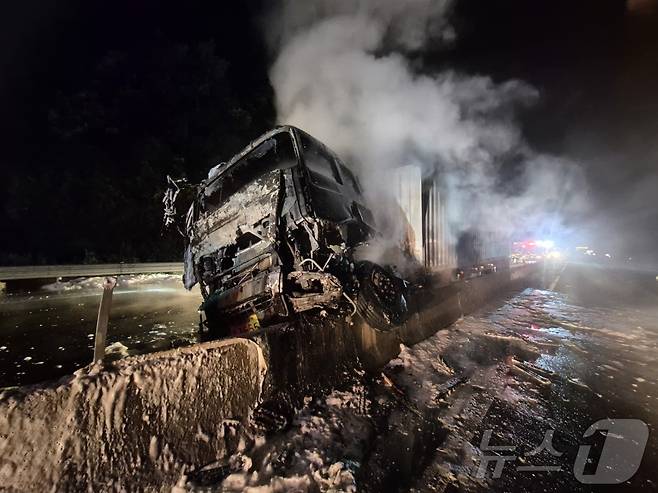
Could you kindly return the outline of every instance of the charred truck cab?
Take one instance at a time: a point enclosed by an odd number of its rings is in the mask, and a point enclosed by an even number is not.
[[[235,335],[260,325],[274,323],[311,309],[342,310],[353,314],[357,312],[377,330],[387,330],[404,322],[407,312],[405,284],[388,269],[370,262],[357,260],[359,250],[377,237],[372,213],[365,203],[359,182],[351,170],[320,142],[297,128],[283,125],[263,135],[230,160],[211,169],[208,178],[197,187],[194,201],[187,214],[184,285],[190,290],[198,281],[203,296],[201,329],[209,338]]]

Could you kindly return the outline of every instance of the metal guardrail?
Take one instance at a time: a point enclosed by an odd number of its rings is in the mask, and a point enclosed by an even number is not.
[[[40,279],[66,277],[82,277],[113,276],[129,274],[164,273],[183,273],[183,263],[162,263],[129,263],[107,264],[81,265],[54,265],[34,266],[0,267],[0,281],[8,281],[32,279]]]

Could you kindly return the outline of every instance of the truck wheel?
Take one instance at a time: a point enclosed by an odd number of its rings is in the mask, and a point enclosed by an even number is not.
[[[376,264],[369,262],[362,262],[357,267],[357,271],[360,287],[356,302],[357,310],[367,323],[377,330],[384,331],[390,331],[408,319],[408,309],[403,281]]]

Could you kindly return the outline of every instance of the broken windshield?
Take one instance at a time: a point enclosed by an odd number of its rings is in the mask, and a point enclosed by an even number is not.
[[[284,132],[275,135],[261,143],[246,155],[232,165],[215,180],[210,183],[204,191],[202,208],[206,213],[215,211],[228,201],[230,197],[269,172],[294,167],[297,163],[290,133]]]

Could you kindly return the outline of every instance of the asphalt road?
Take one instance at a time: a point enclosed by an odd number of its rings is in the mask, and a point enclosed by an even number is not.
[[[211,491],[240,491],[253,486],[278,491],[446,491],[548,492],[569,491],[657,491],[658,449],[658,284],[656,273],[605,268],[581,264],[553,264],[545,267],[542,284],[518,293],[502,293],[500,298],[415,346],[403,348],[400,355],[375,376],[356,370],[329,392],[306,396],[302,407],[270,420],[274,427],[255,426],[246,433],[241,451],[225,463],[188,477],[188,487],[201,486]],[[28,383],[70,372],[91,357],[91,340],[99,291],[95,285],[65,286],[47,293],[5,297],[0,303],[0,322],[4,337],[0,351],[0,369],[5,382]],[[181,291],[178,279],[144,279],[128,283],[117,290],[110,329],[110,342],[122,341],[131,354],[195,342],[197,295]],[[582,473],[593,476],[601,465],[620,477],[632,459],[632,449],[616,446],[606,464],[599,465],[599,457],[610,439],[640,446],[642,441],[624,431],[584,436],[589,426],[600,420],[639,420],[650,433],[637,472],[617,485],[584,483],[574,472],[582,446],[592,446]],[[482,470],[483,458],[506,456],[498,475],[492,462]],[[551,448],[536,452],[549,433]],[[507,449],[486,450],[486,444]],[[546,470],[527,469],[536,466],[550,467]]]
[[[287,418],[287,426],[258,435],[209,483],[220,491],[241,491],[249,486],[278,489],[391,492],[404,491],[550,492],[573,491],[656,491],[658,406],[658,289],[654,273],[607,269],[589,265],[553,265],[545,267],[543,285],[505,296],[413,347],[408,347],[378,375],[356,374],[328,394],[307,396],[303,407]],[[623,430],[599,431],[585,437],[587,428],[602,419],[617,422],[627,419],[638,420],[640,428],[650,432],[636,472],[628,479],[624,472],[635,467],[633,452],[643,445],[642,438]],[[504,457],[497,474],[494,459]],[[611,476],[597,476],[600,471],[611,471]],[[578,458],[583,446],[590,452]],[[504,449],[487,450],[487,444]],[[612,453],[602,459],[602,449]]]
[[[56,283],[30,293],[0,293],[0,387],[31,384],[54,379],[71,374],[92,361],[94,336],[103,278],[88,278]],[[107,342],[123,355],[142,354],[197,342],[198,322],[197,309],[202,299],[198,291],[188,292],[184,289],[178,275],[149,274],[121,276],[114,292]]]

